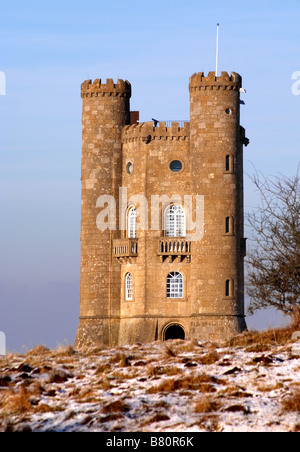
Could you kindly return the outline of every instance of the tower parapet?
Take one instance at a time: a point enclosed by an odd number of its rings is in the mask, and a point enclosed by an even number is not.
[[[180,127],[178,122],[173,122],[171,127],[166,127],[166,122],[160,122],[158,127],[153,127],[153,122],[149,121],[144,123],[136,124],[130,126],[126,126],[123,128],[122,139],[123,143],[129,142],[140,141],[147,142],[147,140],[151,141],[156,140],[172,140],[176,141],[181,140],[188,140],[190,133],[190,122],[184,122],[184,127]]]
[[[81,97],[83,98],[90,97],[107,96],[122,97],[126,97],[131,98],[131,84],[127,81],[121,80],[119,79],[115,85],[113,79],[107,79],[105,84],[102,83],[101,79],[97,79],[93,82],[92,80],[87,80],[81,84]]]
[[[221,76],[217,77],[215,76],[215,72],[209,72],[207,76],[205,77],[203,72],[193,74],[190,78],[189,88],[190,92],[200,90],[208,90],[206,89],[218,90],[222,89],[225,90],[231,90],[238,91],[242,86],[242,77],[238,74],[234,72],[231,73],[231,77],[227,72],[221,72]]]

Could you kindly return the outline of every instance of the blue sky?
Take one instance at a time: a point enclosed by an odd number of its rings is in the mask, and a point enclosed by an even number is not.
[[[279,1],[275,0],[243,2],[236,0],[205,2],[201,0],[154,0],[150,2],[128,1],[38,1],[2,0],[0,8],[0,70],[6,74],[6,96],[0,96],[0,198],[1,205],[0,256],[0,329],[6,333],[8,348],[16,349],[41,343],[51,346],[74,339],[79,311],[80,219],[81,109],[80,84],[88,78],[120,78],[130,80],[133,90],[131,110],[139,110],[142,122],[156,116],[161,119],[189,119],[188,79],[194,72],[215,70],[216,23],[220,22],[220,70],[239,72],[248,94],[243,95],[242,122],[252,143],[245,150],[245,173],[253,173],[252,165],[265,174],[294,174],[299,161],[300,137],[300,96],[292,95],[292,74],[300,69],[300,0]],[[245,203],[247,210],[259,202],[247,175],[245,181]],[[255,327],[267,326],[277,321],[269,312],[248,320]]]

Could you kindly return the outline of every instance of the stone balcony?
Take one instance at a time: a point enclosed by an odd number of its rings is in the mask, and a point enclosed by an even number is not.
[[[134,238],[123,238],[119,239],[114,239],[113,242],[113,248],[112,253],[114,258],[116,258],[121,262],[126,261],[124,260],[129,260],[138,256],[138,239]]]
[[[185,238],[173,237],[164,237],[159,239],[158,250],[158,254],[162,263],[167,257],[171,263],[175,258],[180,262],[186,258],[189,263],[191,259],[191,241],[187,241]]]

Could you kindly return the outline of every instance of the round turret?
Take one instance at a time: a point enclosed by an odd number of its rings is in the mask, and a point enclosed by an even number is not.
[[[111,241],[116,234],[116,230],[100,230],[97,224],[97,220],[102,204],[98,200],[103,196],[112,198],[118,206],[119,190],[122,179],[122,151],[121,136],[123,127],[129,123],[130,109],[131,86],[129,82],[120,80],[115,84],[112,79],[107,79],[106,84],[102,84],[100,79],[93,81],[87,80],[81,86],[81,95],[83,103],[82,126],[82,199],[81,234],[81,245],[80,322],[76,340],[77,347],[88,340],[96,344],[103,343],[107,345],[117,341],[117,335],[112,333],[113,326],[110,318],[115,314],[119,315],[119,287],[114,279],[119,280],[119,268],[112,272]],[[118,224],[118,210],[113,223]]]
[[[219,331],[219,335],[227,337],[230,331],[240,332],[245,328],[244,313],[244,251],[242,252],[241,245],[244,241],[243,214],[243,163],[242,134],[240,124],[240,89],[243,81],[239,74],[222,72],[220,77],[215,77],[215,72],[210,72],[206,78],[202,72],[191,76],[189,86],[191,105],[190,128],[190,146],[192,166],[191,171],[191,183],[193,194],[204,195],[204,236],[202,240],[193,244],[193,250],[196,257],[192,262],[192,283],[194,287],[193,296],[194,330],[195,338],[200,333],[210,328]]]

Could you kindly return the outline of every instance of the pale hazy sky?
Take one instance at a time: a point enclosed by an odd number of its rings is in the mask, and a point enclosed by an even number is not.
[[[16,350],[42,343],[52,347],[64,342],[73,342],[79,313],[80,225],[81,102],[79,85],[88,78],[122,78],[131,81],[133,91],[131,110],[140,110],[142,121],[156,117],[160,119],[189,119],[188,79],[194,72],[214,70],[216,23],[220,21],[220,70],[240,72],[246,91],[241,119],[251,143],[245,150],[245,172],[252,173],[252,164],[265,174],[283,173],[292,176],[298,164],[300,152],[300,96],[292,95],[292,75],[300,69],[300,0],[255,0],[249,1],[233,0],[208,2],[200,0],[102,1],[40,1],[2,0],[0,7],[0,71],[6,74],[6,96],[0,95],[0,195],[1,206],[0,257],[0,329],[6,333],[8,350]],[[278,322],[273,315],[264,313],[247,320],[253,327],[263,327]],[[245,176],[245,203],[247,210],[259,201],[247,176]]]

